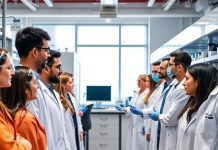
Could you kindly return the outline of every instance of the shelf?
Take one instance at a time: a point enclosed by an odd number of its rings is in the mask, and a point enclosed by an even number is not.
[[[191,62],[193,63],[190,64],[194,65],[195,64],[207,62],[218,62],[218,55],[214,55],[209,57],[208,57],[197,60]]]
[[[205,62],[218,62],[218,55],[215,55],[205,58]]]
[[[207,50],[209,41],[213,43],[217,43],[218,37],[218,8],[216,8],[210,12],[180,33],[152,53],[151,54],[151,63],[153,63],[157,61],[159,61],[165,57],[169,57],[169,54],[176,51],[181,50],[187,52],[191,54]],[[206,58],[200,59],[192,62],[192,64],[200,63],[205,62],[218,62],[218,56],[216,55],[217,56],[213,56]]]
[[[203,63],[205,62],[205,58],[201,58],[203,59],[199,59],[194,61],[193,60],[191,64],[194,65],[194,64]]]

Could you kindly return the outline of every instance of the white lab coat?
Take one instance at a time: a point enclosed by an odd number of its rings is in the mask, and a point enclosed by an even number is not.
[[[150,119],[149,119],[147,111],[147,109],[145,109],[143,110],[144,118],[144,119],[148,119],[146,123],[146,134],[150,134],[151,137],[150,140],[148,148],[149,146],[149,150],[152,150],[152,145],[158,145],[155,143],[153,143],[157,141],[153,139],[156,138],[153,136],[157,135],[151,132],[152,130],[154,133],[153,129],[154,131],[154,127],[153,125],[155,122]],[[153,92],[149,99],[149,100],[148,104],[149,108],[156,108],[158,107],[161,95],[164,85],[164,82],[162,82]]]
[[[42,83],[41,89],[43,97],[46,101],[46,105],[48,109],[50,116],[52,124],[53,136],[54,136],[55,148],[57,150],[71,150],[70,145],[66,131],[65,124],[64,113],[64,109],[61,103],[60,98],[58,93],[54,90],[55,96],[54,98],[54,96],[48,88],[43,84]]]
[[[129,119],[128,131],[127,140],[126,150],[145,150],[145,136],[143,135],[144,119],[140,116],[132,114],[129,107],[127,107],[127,111],[126,115]],[[145,90],[144,92],[139,95],[139,92],[135,92],[131,100],[130,101],[130,105],[132,105],[138,108],[139,109],[143,109],[144,107],[144,99],[148,92],[148,90]]]
[[[176,150],[193,150],[194,144],[193,145],[194,141],[195,134],[196,122],[196,113],[194,114],[189,123],[188,124],[186,117],[187,119],[187,115],[188,109],[179,120],[178,125],[177,143],[177,145]]]
[[[215,88],[210,94],[208,98],[200,107],[197,113],[196,128],[195,132],[194,149],[192,150],[218,150],[218,86],[215,87]]]
[[[190,97],[191,96],[186,95],[186,93],[183,84],[185,81],[185,79],[184,79],[179,83],[175,83],[173,87],[172,91],[168,98],[167,98],[164,106],[163,113],[159,115],[159,119],[164,129],[165,127],[165,137],[162,137],[161,135],[162,140],[159,141],[163,141],[165,148],[161,147],[164,149],[162,150],[174,150],[176,149],[177,137],[177,131],[178,119],[178,115],[185,106],[188,101]],[[162,146],[164,145],[159,145]]]
[[[82,123],[81,122],[81,118],[78,114],[79,110],[79,106],[74,96],[73,97],[71,93],[67,93],[70,95],[70,98],[74,106],[75,112],[77,113],[76,118],[77,116],[78,130],[79,134],[81,132],[83,132]],[[80,141],[80,150],[84,150],[84,146],[83,141]]]
[[[48,109],[46,105],[45,98],[43,98],[43,95],[41,91],[44,84],[39,80],[38,82],[39,88],[37,91],[37,99],[30,102],[30,103],[27,107],[28,110],[33,114],[34,114],[40,123],[45,129],[46,134],[47,146],[48,150],[54,150],[55,148],[54,139],[53,137],[52,124],[50,116]]]
[[[76,144],[75,133],[75,129],[73,121],[72,114],[70,110],[71,109],[68,109],[64,111],[65,124],[66,128],[67,135],[70,143],[71,150],[77,150]]]
[[[166,110],[165,107],[167,103],[167,99],[168,100],[172,97],[174,89],[175,89],[175,85],[179,82],[175,79],[174,78],[172,82],[171,80],[170,86],[169,84],[168,87],[162,92],[163,91],[158,91],[162,93],[161,94],[159,102],[157,109],[159,112],[162,102],[162,101],[164,97],[165,92],[169,90],[168,94],[167,95],[164,107],[163,112],[164,113],[165,111],[164,110]],[[154,121],[152,122],[151,135],[151,139],[152,139],[150,144],[150,148],[153,150],[156,150],[157,148],[157,133],[158,125],[158,121]],[[160,140],[159,143],[159,150],[165,150],[165,140],[166,132],[166,128],[165,126],[161,124]],[[171,143],[166,143],[169,144]]]

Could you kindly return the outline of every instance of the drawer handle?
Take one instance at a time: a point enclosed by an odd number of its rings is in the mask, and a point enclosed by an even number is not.
[[[102,136],[107,136],[108,134],[108,132],[100,132],[99,134]]]
[[[99,126],[103,128],[105,128],[109,126],[106,124],[100,124]]]
[[[108,120],[108,118],[100,118],[100,120],[104,121]]]
[[[105,143],[105,144],[100,143],[99,146],[103,147],[107,147],[109,145]]]

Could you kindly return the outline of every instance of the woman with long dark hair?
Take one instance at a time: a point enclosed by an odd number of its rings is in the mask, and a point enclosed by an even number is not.
[[[202,149],[206,150],[214,150],[218,147],[213,147],[212,149],[204,145],[204,144],[203,140],[202,143],[198,143],[198,148],[194,148],[194,142],[196,141],[196,137],[199,136],[203,136],[195,134],[200,131],[198,131],[197,127],[199,127],[199,123],[202,119],[203,116],[204,120],[207,114],[202,114],[202,108],[208,100],[208,98],[211,93],[217,85],[218,81],[218,73],[216,68],[211,65],[207,64],[195,64],[197,65],[190,66],[187,71],[185,76],[186,80],[184,84],[186,94],[191,96],[188,102],[181,112],[180,113],[178,117],[179,121],[178,126],[178,131],[177,150],[198,150]],[[203,131],[202,134],[209,135],[209,131],[211,132],[215,132],[217,138],[217,127],[216,130],[212,131],[211,127],[207,126],[209,127]],[[213,119],[215,124],[217,125],[217,117]],[[208,119],[207,119],[207,121],[213,121]],[[208,136],[207,138],[211,138],[212,137]]]
[[[32,146],[32,150],[45,150],[47,149],[46,144],[46,136],[44,128],[42,127],[35,116],[26,109],[26,108],[28,104],[31,100],[35,100],[37,97],[36,93],[38,88],[37,81],[35,77],[35,73],[28,67],[24,66],[17,66],[16,69],[15,74],[12,78],[12,83],[11,87],[5,88],[3,88],[1,92],[2,96],[3,102],[10,110],[11,115],[14,121],[17,132],[23,137],[29,140]]]
[[[14,122],[9,113],[10,111],[5,105],[2,101],[4,101],[3,97],[1,95],[0,106],[0,148],[6,150],[30,150],[31,148],[31,144],[27,140],[23,138],[18,135],[15,127]],[[11,85],[11,80],[13,73],[14,75],[14,70],[12,62],[7,50],[0,48],[0,90],[2,90],[2,88],[10,87]]]

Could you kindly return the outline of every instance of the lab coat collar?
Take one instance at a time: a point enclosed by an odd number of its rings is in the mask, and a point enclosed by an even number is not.
[[[218,85],[217,85],[210,94],[211,95],[217,95],[218,93]]]
[[[196,113],[195,113],[186,127],[185,130],[186,131],[191,124],[194,123],[197,117]]]
[[[164,95],[165,92],[169,89],[170,90],[172,86],[172,88],[175,88],[173,86],[176,85],[178,82],[176,79],[173,79],[170,82],[168,82],[169,84],[168,87],[162,93],[161,95]],[[163,84],[164,84],[166,81]],[[169,89],[170,88],[170,89]]]
[[[185,87],[183,85],[186,79],[185,78],[180,82],[179,83],[177,79],[177,83],[178,82],[175,86],[175,88],[179,87],[177,88],[181,87]]]
[[[147,89],[149,88],[145,89],[140,95],[138,90],[138,93],[137,91],[138,97],[143,97],[148,93],[149,89]]]
[[[59,106],[58,99],[59,97],[57,95],[56,92],[54,91],[56,98],[54,96],[51,92],[49,88],[44,84],[44,82],[40,80],[41,81],[41,84],[42,85],[41,88],[43,92],[43,95],[44,93],[47,94],[52,100],[55,101]],[[57,99],[56,99],[57,98]]]

